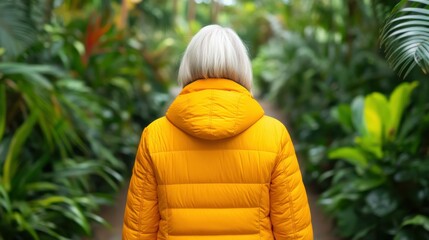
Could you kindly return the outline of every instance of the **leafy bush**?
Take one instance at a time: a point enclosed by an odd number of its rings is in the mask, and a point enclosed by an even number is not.
[[[78,106],[66,97],[83,95],[82,93],[66,86],[70,80],[60,78],[65,76],[63,72],[51,66],[45,65],[34,65],[15,63],[0,63],[0,70],[3,74],[0,86],[0,130],[0,160],[1,167],[0,175],[1,179],[0,198],[0,236],[5,239],[31,238],[36,239],[60,239],[69,238],[75,234],[90,234],[90,221],[96,221],[104,223],[100,217],[94,214],[100,204],[109,202],[110,197],[101,195],[104,190],[95,184],[98,179],[111,185],[109,188],[117,188],[122,180],[121,174],[117,171],[123,169],[123,164],[116,159],[112,162],[102,156],[95,155],[85,146],[82,136],[73,122],[72,117],[75,113],[65,107],[74,108]],[[81,122],[90,120],[89,116],[78,116],[83,118]],[[57,80],[51,82],[50,77]]]
[[[391,1],[352,1],[311,1],[306,5],[299,2],[289,4],[288,9],[303,14],[290,21],[290,15],[269,17],[274,35],[266,45],[261,47],[257,57],[253,61],[254,70],[262,95],[273,99],[286,115],[287,122],[297,143],[297,151],[303,161],[306,180],[314,182],[322,193],[320,202],[337,223],[338,234],[348,239],[428,239],[428,233],[428,170],[429,157],[427,137],[429,132],[428,99],[429,84],[425,82],[418,83],[404,83],[395,88],[399,84],[398,79],[390,69],[378,48],[379,29],[387,12],[395,3]],[[411,0],[411,5],[419,9],[400,11],[398,6],[383,31],[383,44],[391,54],[389,59],[397,69],[407,71],[417,64],[425,71],[427,54],[425,32],[427,8],[422,9],[423,5],[427,7],[427,1]],[[411,70],[408,79],[422,79],[420,73]],[[393,91],[389,100],[383,95]],[[418,86],[418,90],[411,98],[411,93]],[[351,105],[340,104],[352,101]],[[402,0],[399,6],[405,6]]]
[[[332,113],[340,124],[344,131],[356,137],[349,146],[333,148],[329,153],[329,159],[338,159],[333,169],[323,174],[324,181],[330,181],[330,187],[322,194],[320,202],[337,222],[338,231],[341,236],[356,239],[428,239],[429,231],[427,227],[429,223],[429,212],[427,208],[429,197],[429,155],[424,144],[424,137],[429,130],[429,115],[425,114],[417,109],[407,110],[411,100],[410,94],[417,86],[417,82],[400,84],[388,98],[376,92],[363,97],[358,97],[349,105],[340,105],[334,109]]]
[[[93,2],[84,3],[82,11],[94,13],[90,19],[76,17],[64,22],[51,11],[46,11],[52,18],[44,16],[40,27],[31,13],[35,9],[40,12],[45,4],[49,5],[54,2],[41,0],[27,5],[20,1],[8,1],[0,4],[0,12],[21,13],[11,18],[2,18],[0,44],[0,164],[0,239],[75,239],[82,235],[91,235],[91,223],[107,224],[96,212],[102,204],[109,204],[127,174],[126,163],[131,164],[142,128],[156,117],[167,99],[165,78],[169,78],[163,66],[167,65],[165,51],[169,46],[162,42],[154,43],[157,48],[151,49],[144,47],[149,41],[140,37],[138,31],[126,31],[115,27],[112,22],[103,20],[103,15],[95,14]],[[16,26],[17,31],[8,32],[7,26]],[[32,36],[31,42],[28,37],[29,32]],[[29,27],[32,31],[23,31]]]
[[[310,26],[302,33],[284,30],[281,24],[275,19],[271,19],[274,36],[266,45],[262,46],[258,56],[253,61],[254,71],[263,95],[271,99],[285,112],[287,123],[291,127],[291,132],[297,140],[297,151],[305,162],[307,180],[316,181],[323,172],[331,168],[332,164],[325,160],[325,147],[331,144],[334,140],[346,137],[342,132],[336,131],[337,127],[330,115],[330,108],[341,102],[350,101],[354,96],[364,94],[372,90],[386,92],[392,89],[395,84],[396,79],[393,72],[380,54],[375,51],[363,32],[359,32],[355,43],[351,45],[336,32],[331,32],[318,26]]]

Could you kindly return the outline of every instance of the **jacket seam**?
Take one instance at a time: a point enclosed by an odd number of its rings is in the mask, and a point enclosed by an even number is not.
[[[144,201],[140,201],[139,211],[138,214],[139,218],[138,223],[139,223],[138,230],[138,235],[141,237],[143,234],[143,224],[141,224],[142,222],[143,217],[141,216],[143,215]],[[143,199],[144,200],[143,194],[144,190],[144,183],[142,183],[143,185],[139,188],[139,192],[138,194],[139,198]],[[143,133],[143,141],[142,143],[146,145],[147,142],[146,142],[145,138],[147,134],[146,129]],[[143,161],[144,156],[145,152],[142,152],[138,151],[140,152],[140,156],[138,156],[140,160],[141,161]],[[140,142],[139,147],[140,148],[141,146],[142,150],[143,151],[147,151],[147,149],[145,145],[144,149]],[[144,162],[140,162],[142,168],[144,169],[143,163]]]
[[[293,239],[296,239],[297,230],[296,223],[296,219],[294,206],[292,196],[292,190],[290,184],[290,180],[289,178],[294,174],[286,174],[287,173],[286,168],[287,165],[285,164],[283,168],[283,172],[287,175],[285,175],[285,183],[288,194],[289,204],[289,210],[291,218],[293,231]],[[286,157],[282,156],[283,159],[284,157],[284,161],[285,161],[290,158],[292,158],[291,152],[289,151],[286,155]]]
[[[213,103],[210,104],[209,113],[209,129],[211,134],[213,135],[212,117],[213,105]],[[210,90],[210,96],[209,100],[212,101],[213,99],[213,90]]]
[[[240,94],[240,95],[236,104],[236,115],[238,115],[239,107],[240,100],[241,100],[244,94]],[[233,134],[236,135],[237,130],[237,126],[238,122],[237,119],[234,124],[233,130]]]
[[[260,152],[269,153],[273,154],[278,155],[278,152],[264,150],[250,149],[222,149],[222,151],[245,151]],[[182,152],[199,151],[206,151],[204,150],[193,149],[190,149],[186,150],[180,150],[162,151],[153,152],[151,153],[152,155],[155,154],[169,153],[178,152]],[[207,150],[208,152],[211,150]],[[217,148],[216,150],[218,150]]]
[[[138,212],[139,220],[139,225],[138,232],[139,234],[137,235],[142,236],[143,234],[143,224],[141,224],[142,222],[143,217],[141,216],[143,215],[144,201],[141,201],[141,203],[139,207],[139,214]],[[143,198],[143,187],[144,186],[140,187],[138,196],[140,197],[138,198]]]
[[[196,210],[201,209],[220,209],[218,210],[223,209],[255,209],[260,207],[257,206],[253,206],[255,207],[172,207],[169,209],[198,209]]]
[[[261,230],[261,224],[262,226],[261,219],[261,210],[262,206],[261,208],[262,197],[263,187],[266,185],[262,184],[260,186],[259,206],[258,212],[259,224],[259,239],[262,239]]]
[[[295,216],[294,214],[295,212],[293,208],[293,200],[291,194],[292,194],[291,189],[289,182],[289,177],[293,175],[288,173],[286,168],[286,164],[282,167],[282,171],[285,175],[285,180],[281,183],[285,185],[286,191],[288,194],[288,200],[289,209],[288,207],[289,212],[289,216],[291,216],[291,219],[293,231],[293,239],[296,239],[296,229]],[[281,143],[276,159],[273,171],[274,173],[274,171],[282,161],[285,161],[292,157],[290,152],[289,150],[287,154],[282,154],[282,152],[286,150],[286,145],[290,143],[289,141],[284,142],[286,143]],[[285,139],[285,132],[282,132],[282,136],[281,137],[282,141]]]
[[[207,182],[201,183],[193,183],[186,182],[182,183],[172,183],[158,184],[159,186],[176,185],[191,185],[204,184],[211,185],[228,184],[235,185],[235,184],[252,185],[266,184],[270,184],[269,182],[267,183],[259,183],[261,182],[255,183],[239,183],[231,182],[225,183],[219,182],[215,182],[205,183]]]
[[[236,236],[243,235],[241,236],[246,235],[258,235],[258,233],[256,232],[254,233],[236,233],[220,234],[212,234],[214,233],[208,234],[186,234],[188,235],[182,234],[171,234],[171,236]]]
[[[169,236],[169,217],[170,211],[168,210],[170,210],[168,202],[167,185],[164,185],[165,192],[166,208],[166,239],[168,240]]]

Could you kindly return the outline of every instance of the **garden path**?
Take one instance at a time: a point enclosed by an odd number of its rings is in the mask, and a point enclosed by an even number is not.
[[[94,230],[94,236],[93,240],[120,240],[121,238],[122,224],[128,184],[127,183],[119,193],[113,206],[109,206],[103,207],[100,211],[100,215],[106,219],[111,224],[111,228],[107,229],[97,225]],[[338,240],[339,238],[335,237],[332,229],[332,222],[324,214],[321,209],[317,204],[317,198],[318,196],[316,192],[312,190],[311,186],[307,186],[307,190],[308,198],[311,210],[314,235],[314,240]],[[262,99],[260,102],[264,109],[267,115],[274,117],[283,122],[285,121],[284,115],[270,103]],[[87,238],[88,240],[92,238]]]

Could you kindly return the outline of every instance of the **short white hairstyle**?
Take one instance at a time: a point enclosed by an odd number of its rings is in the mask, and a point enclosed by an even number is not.
[[[183,87],[192,82],[199,79],[218,78],[223,78],[232,80],[240,84],[251,91],[252,85],[252,69],[251,64],[246,47],[236,32],[229,28],[222,27],[218,25],[208,25],[200,30],[191,40],[184,54],[179,68],[178,77],[179,84]]]

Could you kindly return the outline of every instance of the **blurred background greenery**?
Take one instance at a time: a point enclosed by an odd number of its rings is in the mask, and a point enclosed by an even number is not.
[[[403,240],[429,239],[429,82],[425,74],[429,69],[429,1],[425,0],[281,0],[67,0],[0,0],[0,239],[78,239],[82,236],[91,236],[93,223],[108,224],[96,213],[100,206],[111,203],[117,191],[128,179],[141,131],[151,121],[162,115],[172,96],[168,93],[176,84],[176,74],[181,55],[193,34],[207,24],[217,23],[235,29],[248,46],[252,61],[258,96],[269,100],[283,111],[304,168],[306,184],[320,193],[319,203],[334,220],[337,235],[345,239]]]

